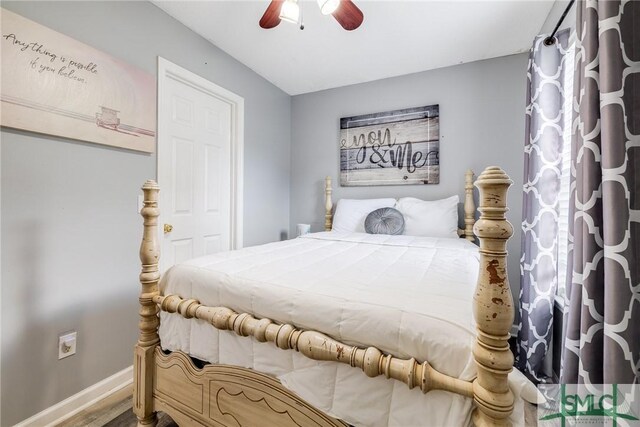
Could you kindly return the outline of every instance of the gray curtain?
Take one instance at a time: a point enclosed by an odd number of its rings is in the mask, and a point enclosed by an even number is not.
[[[560,191],[564,121],[563,107],[565,98],[564,81],[565,58],[569,40],[569,30],[557,33],[555,44],[548,46],[543,43],[547,35],[537,36],[530,53],[527,81],[527,102],[525,128],[523,207],[521,251],[520,321],[517,342],[516,367],[539,381],[551,375],[550,369],[545,370],[545,359],[551,342],[553,309],[557,283],[557,272],[558,196]]]
[[[591,1],[577,3],[577,31],[576,62],[572,151],[572,188],[570,233],[570,249],[573,255],[573,264],[568,277],[568,304],[565,308],[565,339],[561,377],[562,383],[597,384],[622,384],[637,383],[640,366],[640,1]]]

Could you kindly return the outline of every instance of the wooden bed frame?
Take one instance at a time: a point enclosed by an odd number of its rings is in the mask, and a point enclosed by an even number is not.
[[[465,174],[465,189],[464,212],[464,217],[465,229],[458,229],[458,235],[472,242],[475,242],[474,229],[475,217],[476,209],[473,196],[473,189],[474,185],[473,180],[474,174],[472,170],[468,170]],[[325,222],[324,227],[325,231],[331,231],[333,223],[332,178],[328,175],[325,179]]]
[[[283,350],[295,350],[312,359],[344,363],[363,370],[370,378],[381,375],[406,383],[409,388],[418,387],[425,393],[436,388],[473,398],[475,403],[472,419],[476,426],[508,426],[515,399],[509,388],[507,377],[512,368],[513,360],[508,341],[514,314],[506,267],[506,244],[514,229],[505,217],[507,191],[512,182],[500,168],[488,167],[478,178],[475,184],[479,191],[479,219],[474,225],[473,172],[467,171],[465,183],[465,229],[461,234],[473,242],[473,233],[478,237],[480,248],[480,269],[473,307],[477,328],[477,336],[473,351],[477,367],[477,377],[471,381],[460,380],[438,372],[425,361],[398,358],[371,347],[362,348],[343,344],[320,332],[299,329],[289,324],[279,324],[265,318],[259,319],[248,313],[237,313],[227,307],[207,307],[192,299],[184,299],[176,295],[161,295],[159,291],[158,186],[154,181],[147,181],[142,188],[144,193],[144,206],[141,213],[144,219],[144,232],[140,252],[142,263],[140,305],[139,339],[134,351],[134,383],[133,406],[140,426],[153,426],[157,422],[156,411],[164,411],[182,426],[346,426],[344,422],[328,416],[307,403],[285,388],[275,378],[250,369],[214,364],[199,365],[185,353],[178,351],[167,354],[161,350],[158,332],[160,310],[206,321],[219,330],[229,330],[240,336],[252,336],[260,342],[271,342]],[[328,177],[325,186],[326,205],[325,228],[330,230],[332,221],[331,181]]]

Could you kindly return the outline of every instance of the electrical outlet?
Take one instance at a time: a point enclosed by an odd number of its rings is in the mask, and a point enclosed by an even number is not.
[[[70,356],[76,353],[77,332],[73,331],[59,336],[58,353],[58,358],[59,360]]]

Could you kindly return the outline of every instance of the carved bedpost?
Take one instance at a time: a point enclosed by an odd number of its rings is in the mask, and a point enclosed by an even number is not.
[[[144,195],[144,206],[140,213],[144,219],[144,231],[140,251],[140,258],[142,265],[140,280],[142,289],[139,299],[140,304],[139,337],[134,353],[134,380],[133,409],[138,419],[138,426],[156,426],[157,418],[153,406],[154,351],[159,342],[158,329],[159,323],[157,306],[153,301],[153,297],[159,294],[158,287],[160,276],[158,268],[159,250],[157,239],[157,219],[159,215],[158,202],[158,196],[159,188],[155,181],[149,180],[142,187]]]
[[[473,243],[475,241],[475,237],[473,233],[473,228],[475,221],[475,213],[476,209],[473,197],[473,181],[474,173],[470,168],[465,175],[465,190],[464,213],[465,231],[464,229],[465,238]]]
[[[333,217],[332,211],[333,207],[332,196],[332,181],[330,176],[325,177],[325,231],[331,231],[332,227],[332,215]]]
[[[506,202],[508,189],[512,182],[503,170],[497,167],[488,167],[478,178],[475,183],[479,190],[479,210],[481,214],[474,227],[474,231],[480,242],[480,266],[478,282],[474,299],[474,313],[477,326],[477,337],[473,352],[477,367],[478,375],[473,384],[474,399],[476,406],[472,418],[476,427],[493,426],[510,426],[509,417],[513,410],[514,398],[508,384],[507,377],[513,366],[513,356],[508,345],[509,333],[514,317],[512,298],[507,275],[506,242],[513,233],[513,227],[506,219],[505,214],[508,209]]]

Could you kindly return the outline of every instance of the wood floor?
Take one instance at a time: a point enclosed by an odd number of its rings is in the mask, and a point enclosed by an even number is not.
[[[77,414],[65,421],[56,425],[56,427],[136,427],[137,424],[135,416],[132,411],[132,385],[129,385]],[[537,426],[536,406],[525,403],[525,427]],[[158,416],[158,422],[157,427],[178,427],[176,423],[166,414],[160,413]]]
[[[56,425],[56,427],[136,427],[137,421],[135,416],[132,411],[132,385],[129,385],[100,401],[63,422]],[[158,422],[157,427],[177,427],[177,425],[170,417],[165,414],[160,413],[158,417]]]

